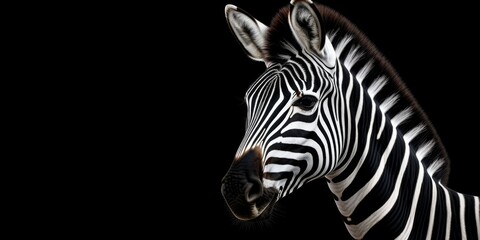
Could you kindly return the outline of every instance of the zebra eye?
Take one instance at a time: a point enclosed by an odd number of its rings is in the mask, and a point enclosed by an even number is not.
[[[310,110],[314,107],[318,100],[314,97],[309,95],[304,95],[293,104],[295,106],[297,106],[303,110]]]

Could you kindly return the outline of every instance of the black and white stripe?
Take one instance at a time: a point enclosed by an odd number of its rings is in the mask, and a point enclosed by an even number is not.
[[[278,199],[291,193],[306,183],[317,178],[325,177],[346,227],[353,238],[358,239],[480,239],[480,197],[459,193],[447,187],[449,160],[441,142],[430,122],[388,62],[353,24],[329,8],[304,1],[292,1],[293,6],[281,10],[272,22],[265,40],[264,52],[249,52],[265,61],[269,68],[250,86],[245,98],[248,108],[246,134],[236,154],[237,161],[254,148],[261,149],[264,187],[278,189]],[[315,43],[323,39],[322,52],[318,52],[315,47],[309,47],[309,40]],[[314,98],[316,103],[312,108],[301,107],[308,104]],[[297,17],[302,24],[295,23]],[[315,36],[317,32],[326,36]]]
[[[449,189],[433,176],[443,163],[442,159],[430,160],[431,165],[424,165],[425,158],[438,156],[430,154],[435,144],[435,140],[426,138],[427,134],[421,135],[427,130],[426,123],[411,121],[407,124],[414,112],[411,106],[402,106],[401,93],[383,88],[390,84],[387,76],[370,74],[363,69],[372,69],[370,60],[365,65],[351,61],[360,57],[350,56],[358,53],[358,44],[351,44],[346,47],[342,43],[354,38],[349,35],[336,35],[332,41],[340,43],[335,46],[341,62],[348,62],[343,65],[345,74],[342,82],[349,81],[348,86],[353,85],[355,93],[349,94],[348,87],[343,89],[346,97],[347,108],[353,109],[351,119],[356,119],[352,122],[353,128],[348,145],[354,146],[345,156],[344,163],[339,160],[339,167],[326,176],[331,190],[336,197],[336,203],[340,212],[344,217],[347,228],[352,236],[357,239],[369,238],[398,239],[478,239],[480,230],[478,197],[459,193]],[[383,92],[388,92],[381,97],[376,95]]]

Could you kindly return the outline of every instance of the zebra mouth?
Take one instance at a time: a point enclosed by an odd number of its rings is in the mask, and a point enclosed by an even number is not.
[[[246,201],[244,196],[238,196],[235,198],[227,198],[224,193],[224,197],[229,208],[234,216],[238,219],[244,221],[257,221],[267,219],[272,211],[276,202],[278,194],[277,190],[273,188],[265,188],[261,197],[256,198],[253,202]]]
[[[261,153],[259,149],[254,149],[247,152],[242,156],[233,162],[229,170],[222,180],[221,192],[232,214],[238,219],[244,221],[248,221],[266,216],[270,213],[279,195],[279,191],[272,187],[265,187],[263,183],[263,171],[261,162],[262,158]]]

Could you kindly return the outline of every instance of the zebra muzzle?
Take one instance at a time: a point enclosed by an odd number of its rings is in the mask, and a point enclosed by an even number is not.
[[[250,220],[258,218],[263,213],[270,212],[265,210],[272,207],[276,199],[277,191],[272,188],[264,188],[261,178],[263,174],[262,168],[260,151],[256,150],[251,150],[238,159],[233,162],[229,170],[222,180],[221,191],[224,198],[227,204],[234,216],[241,220]]]

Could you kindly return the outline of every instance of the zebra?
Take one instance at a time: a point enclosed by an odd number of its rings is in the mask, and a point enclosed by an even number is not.
[[[245,135],[227,172],[221,182],[221,193],[232,214],[240,220],[251,221],[270,215],[277,201],[311,181],[321,178],[325,179],[347,230],[353,239],[480,239],[480,201],[478,196],[461,193],[447,187],[450,160],[438,134],[422,109],[389,62],[360,30],[341,14],[324,5],[307,0],[291,0],[290,4],[280,9],[268,26],[258,20],[242,9],[230,4],[225,6],[225,15],[228,26],[247,56],[253,60],[264,62],[266,69],[250,86],[244,95],[247,110]]]

